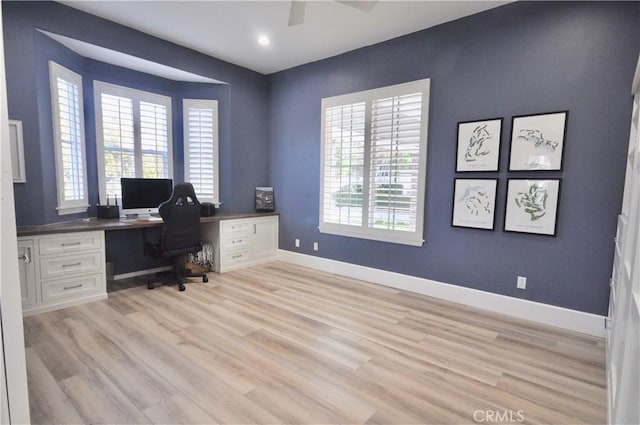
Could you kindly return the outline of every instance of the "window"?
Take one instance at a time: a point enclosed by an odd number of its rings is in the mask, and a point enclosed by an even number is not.
[[[88,206],[88,196],[86,170],[82,83],[81,76],[49,60],[50,85],[51,89],[53,127],[57,190],[57,210],[59,215],[85,212]]]
[[[218,102],[214,100],[206,100],[184,99],[183,104],[185,180],[193,185],[199,200],[203,202],[209,202],[219,205],[218,171]]]
[[[110,84],[94,81],[99,189],[101,203],[106,203],[107,197],[121,199],[120,177],[161,178],[172,178],[172,147],[171,98],[169,97]]]
[[[430,79],[425,79],[409,83],[323,99],[321,137],[322,146],[321,167],[320,232],[419,246],[423,243],[423,223],[426,168],[429,88]]]

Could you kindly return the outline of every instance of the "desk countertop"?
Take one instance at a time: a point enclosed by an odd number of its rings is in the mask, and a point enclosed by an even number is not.
[[[101,219],[93,217],[91,218],[41,225],[37,225],[21,226],[17,227],[17,236],[26,236],[50,234],[76,232],[106,230],[104,231],[124,230],[149,227],[154,227],[162,225],[162,220],[149,220]],[[259,217],[266,216],[279,215],[275,212],[273,213],[221,213],[208,217],[201,217],[201,223],[215,222],[223,220],[227,220]]]

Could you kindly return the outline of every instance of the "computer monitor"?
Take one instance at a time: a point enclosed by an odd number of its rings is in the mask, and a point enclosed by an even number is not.
[[[127,215],[132,215],[136,214],[143,217],[153,214],[157,214],[159,205],[170,198],[172,194],[173,186],[172,179],[134,178],[121,178],[122,212]]]

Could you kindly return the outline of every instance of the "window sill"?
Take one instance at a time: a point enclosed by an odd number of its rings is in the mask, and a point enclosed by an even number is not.
[[[67,215],[87,212],[89,205],[83,205],[85,206],[64,207],[57,207],[58,216],[59,215]]]
[[[359,228],[355,228],[351,229],[344,226],[338,226],[330,224],[321,224],[317,229],[322,233],[371,240],[419,247],[423,246],[425,240],[417,236],[418,232],[411,232],[387,231],[371,229],[372,230],[363,230]]]

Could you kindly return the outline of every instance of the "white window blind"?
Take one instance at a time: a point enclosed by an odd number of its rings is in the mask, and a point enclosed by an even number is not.
[[[405,84],[324,99],[322,103],[322,158],[320,232],[413,245],[423,244],[424,199],[426,168],[429,85],[427,79]]]
[[[142,177],[153,178],[166,178],[169,174],[168,154],[169,146],[168,134],[167,130],[168,126],[167,106],[144,102],[140,102],[140,124],[142,159]]]
[[[52,107],[57,188],[57,209],[59,215],[83,212],[88,208],[88,196],[86,170],[82,83],[81,76],[49,60],[49,65]]]
[[[171,97],[164,96],[96,81],[94,81],[99,186],[100,200],[104,204],[108,196],[112,201],[114,197],[121,198],[120,177],[172,178],[171,117]]]
[[[325,110],[324,189],[324,212],[323,216],[324,222],[354,226],[362,226],[363,220],[362,214],[363,202],[364,173],[365,153],[365,102],[330,107]]]
[[[214,100],[183,99],[183,104],[185,180],[193,185],[199,200],[203,202],[211,202],[219,206],[219,187],[218,180],[219,176],[218,157],[218,103]]]
[[[369,197],[369,221],[372,227],[393,230],[415,232],[417,225],[418,200],[421,142],[422,92],[372,101],[371,124],[370,180],[376,184],[370,184]]]
[[[107,195],[120,197],[120,177],[135,177],[135,150],[133,116],[133,100],[125,98],[102,93],[101,98],[103,147],[104,151],[104,171],[106,190]]]

